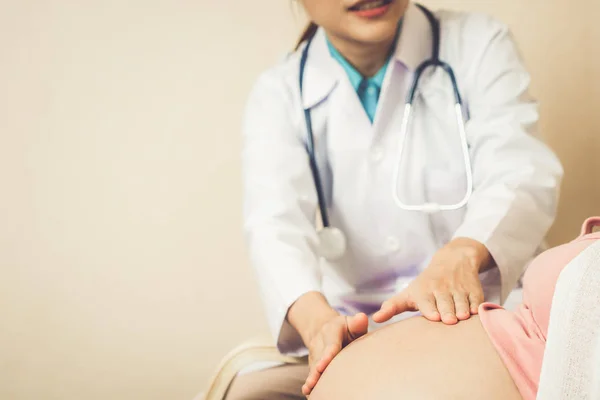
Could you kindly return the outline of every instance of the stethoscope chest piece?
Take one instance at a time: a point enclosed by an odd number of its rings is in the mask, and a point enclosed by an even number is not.
[[[335,261],[341,259],[344,255],[347,245],[345,236],[341,230],[334,227],[326,227],[318,230],[319,244],[319,254],[326,259],[330,261]]]

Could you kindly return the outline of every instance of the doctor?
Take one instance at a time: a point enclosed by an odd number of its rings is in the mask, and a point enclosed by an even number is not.
[[[245,231],[271,329],[282,354],[309,355],[307,366],[282,366],[238,376],[229,391],[228,399],[300,398],[309,394],[327,365],[340,350],[372,327],[420,312],[427,318],[451,325],[471,316],[483,300],[502,303],[516,286],[527,262],[536,254],[555,216],[562,169],[555,155],[536,136],[539,109],[528,93],[529,77],[506,26],[485,15],[441,11],[434,14],[407,0],[300,0],[312,22],[293,54],[261,75],[250,94],[245,115],[243,161]],[[419,67],[433,59],[428,69]]]

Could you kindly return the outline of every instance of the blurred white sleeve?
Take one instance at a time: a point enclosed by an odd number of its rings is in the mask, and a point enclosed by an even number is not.
[[[466,127],[472,162],[474,191],[467,208],[466,218],[453,237],[468,237],[483,243],[491,253],[500,271],[502,283],[501,302],[505,300],[520,278],[528,261],[533,257],[554,220],[558,201],[559,188],[563,172],[560,162],[555,155],[536,135],[538,116],[537,104],[528,95],[530,77],[522,62],[508,28],[490,18],[478,20],[471,28],[472,32],[465,36],[469,42],[463,45],[470,50],[468,55],[472,62],[469,73],[471,85],[466,91],[470,117]]]
[[[254,87],[248,99],[243,125],[243,147],[244,229],[247,240],[251,262],[256,272],[271,331],[281,352],[290,355],[303,355],[307,353],[297,332],[286,320],[287,310],[300,296],[310,291],[321,291],[321,280],[318,257],[316,252],[318,241],[315,225],[317,198],[307,154],[298,122],[294,123],[301,110],[292,99],[292,93],[286,89],[282,79],[271,71],[262,75]]]

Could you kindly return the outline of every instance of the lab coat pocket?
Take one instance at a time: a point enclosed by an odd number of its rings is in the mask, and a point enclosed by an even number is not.
[[[437,167],[428,169],[426,173],[426,201],[444,205],[456,204],[462,201],[466,193],[467,187],[466,177],[464,171],[453,169]],[[460,209],[451,211],[441,211],[432,215],[431,217],[438,240],[440,246],[449,241],[456,230],[463,221],[465,213],[465,207]]]

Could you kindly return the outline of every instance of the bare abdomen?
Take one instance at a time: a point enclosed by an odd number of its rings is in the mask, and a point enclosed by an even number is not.
[[[451,400],[455,399],[520,400],[520,395],[513,381],[488,337],[478,317],[474,316],[451,327],[439,322],[431,322],[421,317],[410,318],[377,330],[354,342],[340,353],[328,367],[311,395],[309,400],[330,400],[334,399],[355,400],[389,400],[393,399],[412,400]]]

